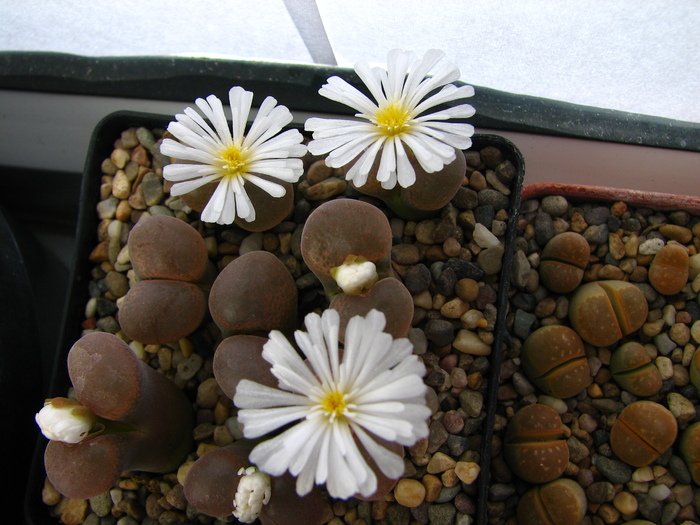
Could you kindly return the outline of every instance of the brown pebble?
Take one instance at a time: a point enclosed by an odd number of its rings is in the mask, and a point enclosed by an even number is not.
[[[428,473],[433,474],[440,473],[455,467],[455,462],[452,458],[445,454],[441,452],[436,452],[432,457],[430,461],[427,466]]]
[[[310,201],[316,201],[328,199],[344,193],[347,188],[347,181],[334,177],[330,177],[310,187],[306,190],[305,195],[306,199]]]
[[[425,496],[424,501],[429,502],[433,502],[438,498],[443,487],[441,480],[436,476],[432,474],[425,474],[421,479],[422,484],[425,488]]]
[[[61,496],[59,492],[55,489],[51,483],[47,478],[44,483],[42,490],[42,500],[46,505],[51,506],[55,505],[61,500]]]
[[[476,481],[480,472],[480,467],[478,463],[472,462],[458,461],[455,466],[455,472],[459,479],[464,483],[470,485]]]
[[[88,511],[88,501],[86,500],[63,498],[56,507],[56,511],[59,513],[61,522],[65,525],[79,525],[84,522]]]
[[[401,505],[411,508],[419,506],[425,499],[426,493],[426,488],[420,481],[408,478],[400,479],[394,490],[394,496],[397,502]]]

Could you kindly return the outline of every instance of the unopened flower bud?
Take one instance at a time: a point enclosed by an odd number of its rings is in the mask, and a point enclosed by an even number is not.
[[[43,408],[36,414],[35,419],[45,437],[51,440],[73,444],[81,442],[89,433],[94,426],[97,418],[88,408],[73,400],[61,397],[47,400]]]
[[[270,476],[259,471],[254,467],[248,467],[247,469],[241,468],[237,473],[242,476],[238,485],[234,501],[234,509],[233,514],[241,523],[253,523],[258,517],[263,505],[267,504],[271,496],[271,483]]]
[[[331,275],[336,281],[339,287],[348,295],[356,295],[367,291],[377,282],[378,278],[375,264],[361,256],[349,255],[346,259],[343,264],[330,270]]]

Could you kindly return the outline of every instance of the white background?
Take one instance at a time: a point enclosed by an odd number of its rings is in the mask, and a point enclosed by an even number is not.
[[[700,123],[700,0],[317,0],[319,12],[338,64],[351,66],[360,59],[384,65],[387,51],[395,46],[422,54],[427,48],[440,47],[459,66],[465,82],[519,94],[526,94],[576,103]],[[117,55],[168,55],[209,56],[311,63],[312,59],[282,0],[88,0],[0,0],[0,50],[43,50],[96,56]]]

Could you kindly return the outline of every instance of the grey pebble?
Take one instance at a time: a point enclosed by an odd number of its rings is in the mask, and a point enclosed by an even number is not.
[[[510,199],[505,195],[497,190],[489,189],[481,190],[478,195],[480,205],[489,205],[493,207],[495,211],[497,211],[508,208],[510,204]]]
[[[554,236],[553,224],[552,217],[548,214],[540,211],[535,218],[535,232],[534,239],[540,247],[544,247],[550,239]]]
[[[609,232],[607,224],[603,224],[599,225],[592,225],[587,228],[586,229],[583,234],[584,238],[592,245],[597,245],[606,244],[608,240]]]
[[[594,455],[592,459],[593,463],[604,476],[612,483],[626,483],[630,481],[632,474],[632,468],[628,465],[618,460],[612,459],[599,455]]]
[[[149,172],[143,177],[142,184],[145,202],[149,206],[153,206],[161,202],[164,196],[164,193],[162,181],[154,172]]]
[[[92,498],[90,498],[89,502],[91,510],[99,517],[104,517],[110,514],[112,507],[112,502],[108,491]]]
[[[453,500],[457,494],[461,491],[461,484],[457,484],[452,487],[443,487],[438,497],[435,501],[436,504],[446,503]],[[452,506],[452,507],[456,513],[456,507]]]
[[[502,269],[502,260],[504,252],[504,247],[500,245],[494,246],[481,251],[477,257],[477,264],[481,270],[483,270],[485,275],[496,275]]]
[[[591,484],[586,490],[586,496],[589,503],[600,504],[612,501],[616,493],[612,483],[605,481],[599,481]]]
[[[187,380],[191,379],[198,372],[201,367],[203,363],[203,359],[200,355],[196,353],[192,353],[189,357],[180,362],[177,367],[178,374],[182,379]]]
[[[431,525],[451,525],[457,512],[455,507],[451,504],[444,503],[442,504],[433,504],[428,509],[428,514]],[[456,485],[457,489],[461,489],[459,485]]]
[[[638,494],[635,494],[638,504],[638,511],[644,518],[655,523],[660,521],[662,514],[662,504],[643,492]]]
[[[483,205],[475,208],[474,211],[474,218],[477,223],[480,223],[489,228],[495,218],[495,211],[493,205]]]
[[[404,284],[411,294],[417,294],[427,290],[431,282],[431,273],[427,266],[421,263],[411,267],[406,274],[404,280]]]
[[[681,509],[680,505],[676,502],[670,502],[663,506],[663,509],[660,524],[663,525],[668,525],[674,522]]]
[[[586,222],[590,225],[601,225],[606,223],[608,219],[611,214],[609,207],[605,206],[595,206],[589,210],[584,213],[584,218]]]
[[[692,480],[691,475],[689,471],[685,461],[680,457],[673,454],[669,459],[669,469],[678,482],[682,484],[690,484]]]
[[[514,318],[513,330],[516,336],[524,340],[529,336],[535,323],[536,323],[537,319],[535,315],[520,309],[516,311]]]
[[[542,198],[540,206],[543,211],[553,217],[560,217],[568,210],[568,202],[565,197],[552,195],[553,196],[546,196]]]

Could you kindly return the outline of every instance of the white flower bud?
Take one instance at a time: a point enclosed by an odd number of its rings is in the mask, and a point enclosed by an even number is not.
[[[241,468],[237,473],[242,476],[239,482],[234,501],[234,509],[233,514],[241,523],[253,523],[258,517],[263,505],[267,504],[270,500],[271,494],[271,483],[270,476],[259,471],[254,467],[248,467],[247,469]]]
[[[64,398],[54,398],[46,401],[44,407],[36,414],[35,419],[45,437],[51,440],[73,444],[81,442],[88,434],[96,422],[96,416],[86,407],[76,401]]]
[[[375,264],[367,260],[363,257],[349,255],[341,266],[331,269],[330,273],[344,293],[351,295],[356,295],[368,290],[377,282],[378,278]]]

